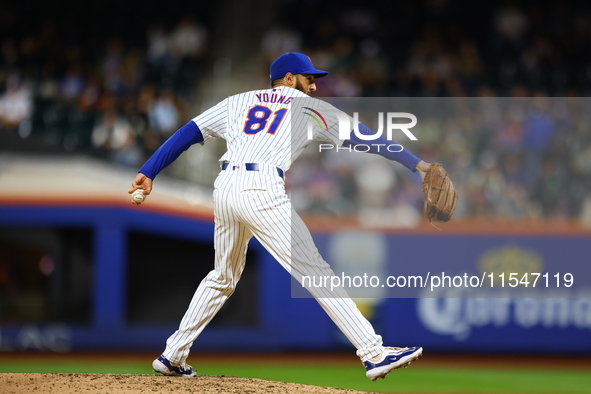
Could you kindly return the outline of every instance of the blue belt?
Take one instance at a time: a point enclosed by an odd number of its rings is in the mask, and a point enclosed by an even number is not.
[[[259,164],[257,163],[246,163],[244,164],[246,171],[259,171]],[[284,171],[278,167],[276,167],[277,172],[279,176],[283,178],[284,176]],[[221,170],[225,170],[229,167],[229,162],[223,162],[221,166]],[[232,171],[240,167],[238,166],[233,166]]]

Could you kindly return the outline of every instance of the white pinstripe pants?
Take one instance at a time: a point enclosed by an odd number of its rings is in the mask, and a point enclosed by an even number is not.
[[[168,338],[164,356],[174,363],[183,363],[187,358],[192,344],[234,291],[244,269],[248,242],[253,234],[272,256],[300,283],[302,276],[315,275],[329,276],[334,275],[332,269],[322,258],[313,242],[310,232],[292,207],[284,188],[284,183],[274,167],[261,166],[259,171],[232,170],[230,165],[229,169],[221,172],[214,184],[215,248],[215,267],[200,283],[183,318],[177,331]],[[383,349],[382,340],[343,289],[336,289],[312,287],[308,289],[338,327],[357,349],[357,354],[363,362],[381,353]]]

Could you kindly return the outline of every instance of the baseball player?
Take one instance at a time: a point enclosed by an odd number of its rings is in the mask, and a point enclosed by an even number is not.
[[[220,137],[227,141],[227,152],[220,158],[221,170],[214,183],[215,253],[214,268],[200,283],[178,328],[167,340],[164,352],[152,364],[154,371],[166,375],[192,377],[197,373],[186,361],[192,344],[234,291],[244,268],[248,242],[254,236],[278,262],[300,282],[303,276],[319,275],[326,278],[335,274],[321,257],[306,226],[294,210],[284,188],[284,177],[291,164],[312,140],[327,141],[339,146],[350,146],[367,143],[352,132],[349,140],[340,140],[337,130],[341,117],[335,115],[336,109],[326,102],[309,97],[316,90],[315,79],[329,74],[314,67],[309,57],[300,53],[287,53],[277,58],[270,66],[271,88],[246,92],[228,97],[196,117],[178,130],[149,158],[132,183],[129,193],[142,188],[144,195],[150,194],[155,176],[193,144],[204,145]],[[357,349],[357,353],[366,368],[366,376],[372,380],[385,377],[390,371],[407,365],[422,354],[422,347],[384,347],[382,340],[343,289],[306,287],[338,327]],[[383,149],[376,153],[398,162],[423,176],[429,165],[406,150],[394,153]],[[303,99],[306,110],[322,115],[322,121],[307,129],[309,124],[295,103],[298,99]],[[360,123],[358,128],[361,134],[375,134],[368,128]],[[380,137],[375,144],[392,142]]]

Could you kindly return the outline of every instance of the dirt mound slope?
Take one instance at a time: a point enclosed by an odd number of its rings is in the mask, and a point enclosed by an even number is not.
[[[152,393],[196,393],[236,394],[240,393],[259,394],[284,394],[288,393],[315,394],[344,394],[367,393],[359,391],[264,380],[229,376],[200,376],[193,378],[168,377],[157,375],[117,374],[85,374],[47,373],[43,374],[35,373],[6,373],[0,375],[0,393],[4,394],[37,393],[49,393],[70,394],[74,393],[127,394]]]

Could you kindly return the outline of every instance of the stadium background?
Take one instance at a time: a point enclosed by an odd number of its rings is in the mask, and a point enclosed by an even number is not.
[[[151,3],[106,1],[88,4],[63,0],[50,2],[0,2],[0,348],[3,361],[45,355],[51,364],[59,352],[74,356],[82,351],[147,352],[146,361],[161,349],[167,336],[175,329],[198,282],[210,270],[213,258],[210,189],[223,143],[189,150],[157,179],[156,191],[142,207],[130,207],[125,191],[140,164],[178,127],[227,95],[268,85],[268,62],[285,51],[309,53],[317,67],[332,73],[317,83],[321,96],[414,97],[586,97],[591,87],[591,9],[586,2],[480,2],[439,0],[397,3],[393,11],[378,4],[328,1],[167,2],[165,8]],[[334,168],[308,151],[290,184],[298,208],[318,237],[321,249],[339,234],[334,223],[359,229],[360,217],[351,217],[359,204],[371,208],[368,232],[390,244],[405,240],[409,256],[427,240],[443,244],[440,254],[456,259],[460,247],[469,243],[474,260],[490,251],[501,259],[526,259],[533,253],[548,264],[556,254],[588,264],[591,215],[591,135],[585,110],[567,116],[569,127],[524,112],[509,114],[493,127],[465,124],[426,129],[412,150],[427,161],[442,161],[457,181],[462,201],[455,219],[441,233],[419,220],[422,197],[413,174],[397,169],[376,181],[364,182],[373,174],[384,175],[384,161],[373,161],[370,174],[365,166]],[[387,299],[378,304],[360,304],[389,344],[419,344],[432,354],[493,355],[520,360],[517,354],[575,358],[588,373],[591,350],[591,309],[586,298],[557,301],[541,299],[525,305],[516,300],[505,317],[494,317],[495,306],[469,301],[442,301],[430,319],[419,313],[421,299]],[[350,358],[351,349],[313,300],[290,298],[288,275],[253,241],[245,274],[234,296],[194,346],[194,352],[343,352]],[[419,379],[437,386],[440,376],[432,372]],[[524,357],[522,368],[543,368]],[[0,370],[9,373],[15,366],[5,361]],[[575,386],[572,392],[585,392],[585,385]],[[382,385],[383,392],[397,387]]]

